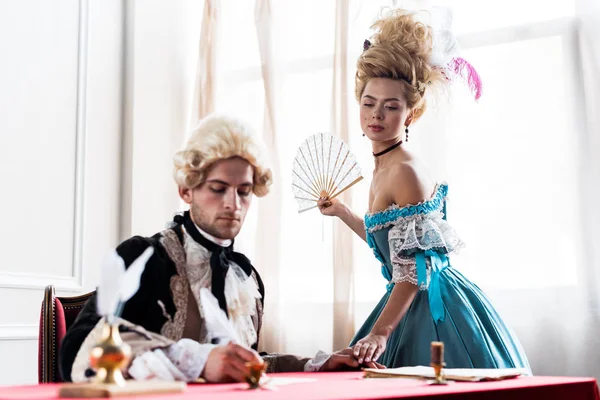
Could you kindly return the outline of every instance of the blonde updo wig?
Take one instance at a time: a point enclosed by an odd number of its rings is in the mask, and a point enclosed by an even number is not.
[[[432,50],[432,30],[430,26],[416,20],[415,13],[400,9],[396,9],[387,12],[370,27],[376,31],[370,40],[365,42],[365,49],[358,59],[355,80],[355,94],[359,103],[369,79],[375,78],[387,78],[402,81],[403,85],[405,98],[408,107],[413,110],[413,120],[418,119],[424,112],[426,108],[425,93],[428,88],[444,81],[444,75],[429,64]]]
[[[226,116],[210,116],[203,119],[192,133],[185,148],[174,155],[174,179],[180,187],[191,189],[195,188],[204,182],[208,169],[218,161],[234,157],[240,157],[249,162],[254,167],[254,184],[253,191],[256,196],[261,197],[266,195],[272,182],[272,173],[267,164],[266,149],[264,145],[247,124],[235,118]]]

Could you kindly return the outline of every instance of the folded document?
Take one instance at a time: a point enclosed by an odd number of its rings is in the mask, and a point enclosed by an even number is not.
[[[448,380],[473,382],[478,381],[491,381],[515,378],[519,376],[529,374],[525,369],[517,368],[491,369],[478,369],[474,368],[458,369],[443,368],[442,373],[444,378]],[[432,367],[422,366],[415,366],[413,367],[405,367],[385,369],[371,369],[373,368],[364,369],[364,378],[413,378],[434,379],[435,375]]]

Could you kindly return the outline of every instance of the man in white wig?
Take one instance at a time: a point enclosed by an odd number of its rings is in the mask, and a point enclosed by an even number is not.
[[[125,371],[127,376],[140,381],[153,378],[192,381],[202,377],[210,382],[243,381],[248,373],[247,363],[260,362],[262,358],[256,351],[259,340],[265,290],[258,272],[244,255],[233,250],[233,241],[240,230],[253,197],[267,195],[273,174],[266,164],[264,146],[248,126],[234,118],[212,116],[204,119],[193,132],[185,148],[174,156],[174,174],[180,196],[189,206],[189,211],[175,217],[171,227],[150,237],[135,236],[121,243],[116,250],[127,267],[151,245],[154,250],[141,277],[139,290],[125,305],[119,320],[121,336],[132,348],[132,361]],[[60,349],[60,371],[64,381],[84,381],[94,372],[89,368],[89,351],[97,342],[103,325],[93,295],[65,336]],[[271,372],[308,371],[323,371],[359,366],[351,351],[346,350],[331,355],[320,352],[312,359],[286,355],[263,355]],[[222,310],[236,334],[236,340],[221,345],[206,322],[207,297],[203,287],[211,291],[216,311]]]

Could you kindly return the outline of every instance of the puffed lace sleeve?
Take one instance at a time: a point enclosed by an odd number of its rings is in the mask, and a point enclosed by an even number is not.
[[[416,254],[434,250],[437,253],[447,255],[458,252],[464,245],[454,230],[443,218],[443,213],[438,209],[437,211],[421,214],[416,214],[401,218],[394,222],[394,226],[389,230],[388,237],[390,252],[390,257],[393,269],[392,278],[392,283],[407,282],[418,285]],[[426,259],[427,282],[422,289],[428,286],[431,271],[430,260]]]
[[[209,343],[200,343],[190,339],[183,338],[176,342],[153,332],[147,331],[142,327],[119,318],[117,321],[123,330],[120,335],[123,341],[131,347],[132,355],[132,363],[124,370],[125,376],[138,380],[146,380],[157,379],[173,381],[195,381],[203,372],[209,354],[216,346]],[[104,322],[102,318],[85,339],[78,352],[72,367],[71,378],[72,382],[83,382],[89,380],[90,363],[89,356],[91,350],[100,340],[104,326]]]

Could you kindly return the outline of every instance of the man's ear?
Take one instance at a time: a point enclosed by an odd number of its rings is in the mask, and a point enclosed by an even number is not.
[[[186,204],[190,204],[192,201],[192,189],[182,188],[184,187],[179,186],[178,188],[178,192],[180,197]]]

